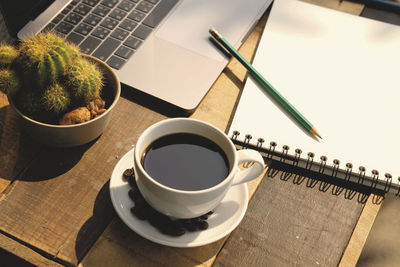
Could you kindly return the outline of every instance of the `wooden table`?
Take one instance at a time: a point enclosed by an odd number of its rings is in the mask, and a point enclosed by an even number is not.
[[[124,225],[113,209],[109,194],[109,180],[115,165],[124,154],[131,149],[141,132],[153,123],[175,115],[161,109],[140,94],[123,88],[122,96],[115,110],[110,124],[101,137],[89,144],[76,148],[58,149],[42,147],[31,140],[20,131],[15,112],[11,109],[5,96],[0,94],[0,247],[33,264],[41,266],[75,265],[86,266],[191,266],[195,265],[210,266],[259,266],[267,263],[285,265],[355,265],[380,205],[372,204],[372,196],[362,203],[324,193],[277,179],[259,179],[248,184],[252,200],[244,220],[230,236],[206,246],[183,249],[162,246],[143,239]],[[246,71],[234,58],[229,63],[195,112],[190,117],[208,121],[226,132],[246,77]],[[266,14],[239,50],[248,60],[252,59],[268,16]],[[359,14],[364,6],[355,3],[321,0],[306,0],[313,3],[355,14]],[[291,213],[297,216],[304,214],[304,225],[289,225]],[[0,21],[1,41],[12,42],[12,38],[7,35],[3,21]],[[253,230],[258,224],[267,229],[261,234]],[[265,213],[272,219],[267,224],[263,222]],[[333,218],[333,222],[317,219],[321,217]],[[319,229],[306,229],[310,223]],[[336,246],[330,242],[331,238],[342,246]],[[341,230],[341,224],[346,224],[348,230]],[[288,234],[293,231],[292,242]],[[278,217],[284,221],[273,221]],[[340,214],[335,207],[342,209]],[[334,255],[328,259],[326,254]]]

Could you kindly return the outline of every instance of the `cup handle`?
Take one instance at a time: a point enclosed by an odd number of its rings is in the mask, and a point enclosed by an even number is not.
[[[254,179],[258,177],[263,173],[265,165],[262,157],[260,153],[254,150],[248,149],[245,149],[237,151],[238,161],[238,165],[239,165],[246,162],[254,162],[254,164],[248,168],[247,168],[243,170],[239,170],[236,174],[233,181],[232,185],[236,185],[244,183]]]

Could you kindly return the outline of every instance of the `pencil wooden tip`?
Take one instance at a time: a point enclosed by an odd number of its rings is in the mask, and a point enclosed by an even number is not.
[[[221,39],[222,37],[222,35],[217,31],[213,28],[211,28],[210,27],[209,32],[213,37],[217,39]]]
[[[313,128],[310,129],[310,133],[315,136],[320,138],[321,140],[322,138],[320,134],[319,134],[317,130],[313,127]]]

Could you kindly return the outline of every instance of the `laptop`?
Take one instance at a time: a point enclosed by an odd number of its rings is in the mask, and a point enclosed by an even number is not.
[[[116,72],[122,84],[168,103],[189,113],[194,111],[228,62],[227,57],[217,49],[210,39],[208,31],[213,26],[237,49],[273,0],[35,0],[0,0],[0,7],[8,29],[12,35],[22,40],[41,31],[55,31],[78,45],[84,53],[94,56],[108,63]]]

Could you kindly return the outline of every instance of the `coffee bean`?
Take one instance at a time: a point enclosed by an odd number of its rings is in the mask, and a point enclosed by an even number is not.
[[[185,224],[186,229],[192,232],[198,230],[198,224],[196,220],[194,220],[190,219],[187,224]]]
[[[139,191],[137,190],[139,189],[135,189],[133,188],[129,190],[128,195],[135,203],[137,202],[144,201],[144,200],[141,195]]]
[[[132,176],[133,174],[134,176],[134,169],[132,168],[128,168],[130,169],[126,169],[123,173],[123,176],[126,178],[128,178]]]
[[[192,232],[200,230],[204,230],[208,229],[209,225],[206,221],[210,215],[214,213],[213,210],[199,217],[194,218],[190,219],[183,219],[173,220],[169,217],[160,213],[151,207],[145,200],[141,194],[137,186],[134,173],[132,168],[125,170],[123,176],[127,178],[129,185],[130,183],[131,188],[128,192],[128,196],[135,202],[135,206],[131,208],[131,213],[139,219],[142,220],[147,220],[150,224],[156,228],[162,233],[171,236],[177,237],[182,235],[186,233],[186,231]]]
[[[203,220],[204,221],[200,221],[198,225],[198,227],[200,230],[204,230],[208,229],[209,225],[208,222],[207,222]]]
[[[135,176],[134,175],[130,176],[128,179],[127,177],[129,185],[133,188],[138,189],[135,178]]]
[[[201,220],[207,220],[209,216],[208,214],[205,214],[199,217]]]
[[[144,209],[140,208],[140,206],[135,206],[131,208],[131,212],[139,219],[142,220],[146,220],[146,217],[147,219],[146,213]]]
[[[161,232],[167,235],[176,236],[174,237],[180,236],[186,233],[185,229],[182,227],[178,225],[174,224],[170,224],[170,225],[165,226],[160,229]]]

